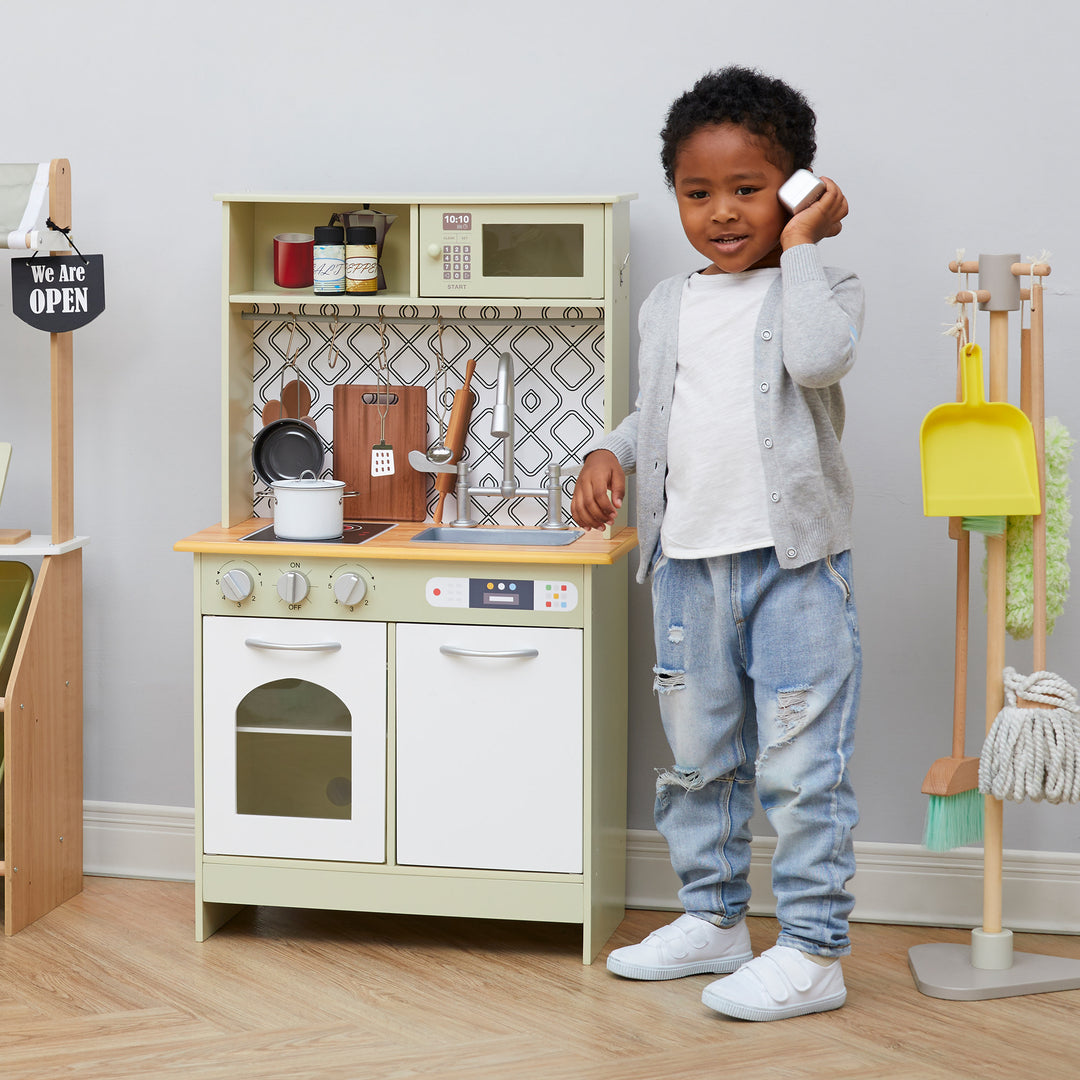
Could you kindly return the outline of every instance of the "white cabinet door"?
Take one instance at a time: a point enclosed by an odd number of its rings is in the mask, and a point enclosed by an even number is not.
[[[398,624],[396,642],[396,769],[397,863],[408,865],[573,873],[583,870],[583,638],[581,629]]]
[[[203,618],[203,845],[205,853],[376,862],[385,861],[387,624],[318,620],[298,620],[208,616]]]

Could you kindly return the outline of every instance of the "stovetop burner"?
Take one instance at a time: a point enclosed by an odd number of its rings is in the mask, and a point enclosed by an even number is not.
[[[331,543],[361,544],[392,528],[394,523],[380,522],[376,523],[346,521],[344,525],[344,532],[342,536],[321,540],[300,541],[288,540],[280,540],[280,542]],[[279,541],[272,524],[240,538],[243,541]]]

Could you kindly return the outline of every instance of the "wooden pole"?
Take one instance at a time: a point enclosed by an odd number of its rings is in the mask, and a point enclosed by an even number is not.
[[[50,334],[51,386],[51,492],[51,543],[58,544],[74,538],[73,355],[73,332]],[[49,185],[49,217],[58,228],[68,228],[71,224],[71,193],[70,166],[67,159],[54,159],[50,164]]]
[[[1033,279],[1030,294],[1030,321],[1029,414],[1034,428],[1038,474],[1040,489],[1040,512],[1033,520],[1033,649],[1034,671],[1045,670],[1047,645],[1046,616],[1047,591],[1046,580],[1046,508],[1044,348],[1043,298],[1043,284],[1037,279]]]
[[[1006,539],[1004,532],[999,536],[987,536],[987,651],[986,674],[986,729],[987,735],[1004,704],[1003,670],[1005,665]],[[991,795],[985,795],[984,821],[983,932],[996,934],[1002,932],[1003,812],[1003,803]],[[990,315],[990,371],[988,400],[1006,402],[1008,395],[1008,311],[992,311]]]

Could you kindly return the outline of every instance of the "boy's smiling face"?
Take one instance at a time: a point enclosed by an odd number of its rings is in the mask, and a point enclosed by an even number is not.
[[[711,262],[705,274],[730,273],[780,265],[780,236],[790,216],[778,199],[778,190],[789,174],[766,157],[767,142],[738,125],[729,123],[701,127],[681,144],[674,162],[674,188],[684,231],[692,246]]]

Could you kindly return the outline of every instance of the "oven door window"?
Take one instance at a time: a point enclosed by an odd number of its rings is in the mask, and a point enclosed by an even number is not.
[[[236,709],[236,793],[238,814],[343,820],[350,818],[352,797],[351,744],[352,719],[347,707],[336,694],[320,685],[300,678],[285,678],[260,685],[245,695]]]
[[[584,272],[584,226],[580,223],[531,223],[511,222],[482,225],[482,273],[485,278],[504,277],[581,278]]]

